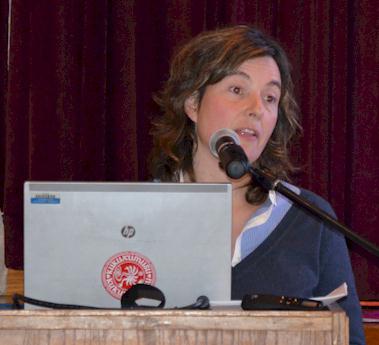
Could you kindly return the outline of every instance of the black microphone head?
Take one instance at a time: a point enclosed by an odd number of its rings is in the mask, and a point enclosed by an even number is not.
[[[211,136],[209,143],[211,153],[217,158],[219,159],[220,168],[226,172],[227,176],[234,179],[238,179],[245,175],[248,170],[248,159],[244,151],[240,145],[240,141],[237,133],[230,129],[223,128],[217,131]]]
[[[213,133],[209,141],[209,145],[211,153],[217,158],[219,158],[218,152],[218,148],[221,142],[222,143],[229,142],[238,145],[240,145],[240,141],[238,136],[236,132],[230,129],[224,128]]]

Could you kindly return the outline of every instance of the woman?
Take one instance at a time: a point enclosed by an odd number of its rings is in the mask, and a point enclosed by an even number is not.
[[[247,26],[238,26],[203,33],[189,42],[180,49],[172,61],[169,79],[157,99],[163,111],[163,116],[157,120],[153,131],[154,145],[152,156],[152,169],[154,177],[162,181],[199,182],[227,182],[233,185],[232,267],[232,299],[240,299],[251,292],[302,297],[326,295],[344,282],[348,283],[349,295],[339,302],[350,318],[350,344],[364,344],[364,340],[359,303],[356,293],[354,280],[344,238],[321,222],[303,211],[284,197],[273,191],[268,192],[254,182],[248,174],[237,180],[229,179],[209,149],[209,141],[213,133],[223,128],[233,129],[237,134],[250,163],[255,167],[267,172],[284,181],[288,181],[288,175],[294,170],[288,155],[288,146],[294,135],[300,131],[288,60],[282,48],[274,41],[257,30]],[[288,187],[328,212],[334,214],[328,203],[313,193],[287,183]]]

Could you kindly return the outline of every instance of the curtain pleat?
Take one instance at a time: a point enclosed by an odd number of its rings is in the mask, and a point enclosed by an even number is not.
[[[352,4],[352,11],[350,19],[351,27],[349,66],[351,72],[348,97],[348,153],[345,158],[348,166],[347,187],[347,192],[350,198],[349,203],[350,214],[347,218],[348,224],[355,230],[363,235],[369,240],[379,244],[379,205],[377,201],[379,194],[378,178],[379,174],[379,137],[378,132],[379,126],[379,7],[372,1],[357,1]],[[355,245],[352,248],[352,261],[358,283],[360,293],[365,296],[373,298],[379,296],[379,258],[374,258]]]
[[[8,20],[9,4],[8,0],[3,0],[5,1],[0,1],[0,210],[4,209],[3,208],[4,198],[4,182],[5,164],[4,160],[5,154],[5,122],[6,100],[7,81],[8,75],[7,76],[8,44]]]

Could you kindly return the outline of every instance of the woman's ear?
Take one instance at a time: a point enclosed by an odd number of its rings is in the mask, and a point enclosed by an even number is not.
[[[198,110],[199,105],[198,102],[198,92],[195,92],[185,100],[184,104],[184,108],[185,112],[190,119],[195,123],[197,122]]]

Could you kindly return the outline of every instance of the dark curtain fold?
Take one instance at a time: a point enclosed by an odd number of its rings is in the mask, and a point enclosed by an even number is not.
[[[352,21],[351,34],[351,47],[349,51],[350,71],[350,82],[348,96],[348,153],[346,157],[348,161],[347,193],[349,197],[349,214],[345,219],[354,229],[362,234],[369,240],[379,243],[379,205],[377,199],[379,195],[378,179],[379,175],[379,156],[378,152],[379,144],[379,46],[379,7],[374,1],[357,2],[352,5],[353,15],[348,19]],[[379,260],[370,260],[371,256],[355,245],[352,252],[352,258],[360,291],[369,297],[379,296]]]
[[[2,0],[0,3],[0,213],[3,208],[4,198],[4,180],[5,166],[4,162],[5,152],[5,121],[6,101],[7,79],[7,66],[8,44],[8,19],[9,5],[8,0]]]
[[[0,156],[0,198],[5,214],[6,244],[6,263],[11,268],[23,268],[22,217],[23,207],[22,200],[24,180],[126,181],[145,180],[149,177],[147,161],[152,142],[149,134],[152,118],[160,113],[151,96],[160,89],[168,75],[169,60],[178,45],[201,31],[232,24],[250,23],[277,38],[287,51],[293,66],[293,72],[304,135],[294,146],[293,156],[303,170],[294,178],[297,183],[322,195],[330,201],[341,220],[367,239],[379,244],[378,226],[377,179],[379,175],[379,115],[378,111],[379,49],[379,9],[374,0],[275,1],[217,0],[140,1],[136,0],[105,1],[12,0],[9,70],[6,63],[8,1],[2,1],[0,11]],[[350,243],[353,266],[361,298],[379,298],[379,260]]]

